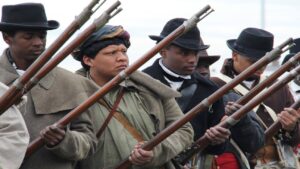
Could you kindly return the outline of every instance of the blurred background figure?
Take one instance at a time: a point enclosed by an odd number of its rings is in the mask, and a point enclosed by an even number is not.
[[[205,50],[201,50],[203,51],[200,51],[198,55],[199,55],[199,57],[197,65],[195,71],[199,73],[201,75],[206,78],[210,78],[210,67],[209,69],[210,65],[211,65],[220,59],[220,55],[208,55],[207,51]]]

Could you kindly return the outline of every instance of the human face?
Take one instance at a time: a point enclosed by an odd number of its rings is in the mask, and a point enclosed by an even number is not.
[[[235,52],[233,52],[232,57],[233,61],[233,65],[234,69],[237,73],[240,73],[245,70],[254,63],[257,61],[252,60],[245,56],[239,54]],[[263,73],[266,67],[265,66],[260,69],[259,69],[252,75],[247,79],[251,80],[254,80],[259,78]]]
[[[103,85],[114,77],[120,72],[126,68],[128,67],[128,62],[129,64],[127,53],[127,49],[125,45],[121,44],[117,45],[110,45],[106,47],[99,51],[95,57],[96,58],[90,58],[86,56],[83,57],[85,64],[86,64],[90,66],[90,73],[92,77],[96,82],[98,84],[102,86]]]
[[[29,63],[30,63],[34,62],[37,57],[45,50],[46,42],[46,38],[47,32],[45,31],[18,31],[12,36],[5,34],[3,35],[5,41],[9,46],[10,51],[15,62],[18,63],[19,60],[24,60]]]
[[[192,50],[188,50],[177,46],[171,45],[169,47],[162,49],[162,51],[160,53],[163,59],[163,64],[169,69],[175,73],[181,75],[191,75],[195,69],[198,60],[197,51]]]
[[[197,66],[195,71],[196,71],[202,75],[203,77],[208,78],[210,77],[210,73],[209,64],[208,63],[206,64],[200,64]]]

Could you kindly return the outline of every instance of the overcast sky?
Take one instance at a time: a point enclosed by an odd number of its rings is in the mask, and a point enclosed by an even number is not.
[[[224,59],[230,56],[230,51],[226,44],[226,40],[237,38],[240,32],[247,27],[263,27],[262,20],[262,0],[183,0],[121,0],[123,11],[109,21],[109,24],[115,25],[122,25],[131,35],[131,41],[132,45],[128,51],[131,63],[141,56],[153,47],[156,44],[148,38],[148,35],[158,35],[167,21],[176,17],[190,18],[195,13],[208,4],[216,10],[198,24],[202,37],[205,43],[211,45],[207,52],[210,54],[221,54],[221,59],[212,68],[218,71]],[[299,24],[300,16],[298,12],[300,4],[300,0],[265,0],[265,29],[271,32],[275,35],[275,45],[279,44],[290,37],[296,38],[300,37],[299,33]],[[26,2],[39,2],[44,4],[48,19],[60,21],[60,29],[48,32],[48,45],[64,30],[90,1],[91,0],[34,0],[30,1],[18,0],[1,0],[0,5],[21,3]],[[68,57],[60,66],[72,71],[77,70],[80,66],[79,62],[74,61],[72,57]],[[107,0],[107,2],[95,13],[87,24],[79,30],[79,33],[107,8],[111,4],[116,0]],[[7,45],[0,39],[0,46],[1,52]],[[153,58],[143,66],[144,67],[152,64]],[[155,58],[159,57],[158,54]]]

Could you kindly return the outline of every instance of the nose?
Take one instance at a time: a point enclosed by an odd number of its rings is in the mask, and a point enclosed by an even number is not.
[[[119,53],[118,51],[117,61],[128,61],[128,57],[127,54],[120,51]]]
[[[189,63],[196,64],[196,63],[198,59],[197,55],[194,53],[193,52],[189,53],[190,54],[186,57],[189,58],[187,60]]]
[[[36,36],[31,40],[33,41],[33,45],[38,46],[40,46],[44,44],[44,39],[39,37],[40,36]]]

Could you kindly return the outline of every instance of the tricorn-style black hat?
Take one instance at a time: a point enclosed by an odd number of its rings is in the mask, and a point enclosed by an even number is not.
[[[48,21],[45,12],[43,5],[39,3],[21,3],[23,4],[9,5],[4,5],[2,8],[2,16],[0,24],[0,31],[21,30],[27,29],[32,30],[50,30],[55,29],[59,27],[59,23],[57,21],[51,20]]]
[[[172,43],[180,47],[191,50],[204,50],[208,48],[210,46],[202,44],[201,41],[200,32],[198,28],[196,26],[189,31],[185,33],[179,37],[175,39]],[[188,19],[180,18],[176,18],[167,22],[159,36],[153,35],[148,36],[153,40],[160,41],[171,33],[186,21]]]
[[[254,60],[257,60],[264,56],[265,54],[273,49],[273,45],[274,37],[271,33],[261,29],[255,28],[247,28],[242,31],[237,39],[232,39],[227,41],[227,44],[229,48],[238,53],[242,55],[250,58]]]

